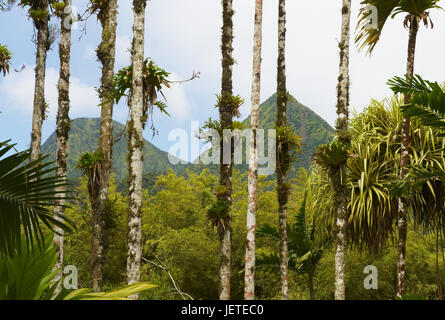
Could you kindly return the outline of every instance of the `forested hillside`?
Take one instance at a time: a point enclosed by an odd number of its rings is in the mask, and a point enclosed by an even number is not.
[[[334,131],[328,123],[310,109],[297,101],[294,97],[290,96],[288,104],[288,119],[294,130],[302,139],[301,153],[297,157],[297,161],[293,163],[293,174],[301,167],[309,169],[315,149],[319,145],[330,141],[334,135]],[[92,152],[97,149],[100,124],[100,118],[77,118],[70,121],[70,130],[68,144],[67,172],[69,178],[78,178],[81,172],[76,167],[77,161],[84,152]],[[171,165],[168,159],[168,153],[159,149],[147,140],[144,140],[144,174],[154,176],[161,173],[165,173],[170,169],[177,173],[184,173],[186,168],[199,172],[203,167],[192,164],[186,165]],[[124,181],[127,175],[128,167],[126,159],[128,151],[126,145],[127,134],[124,124],[113,121],[113,134],[114,138],[113,151],[113,170],[117,181]],[[276,93],[260,105],[260,128],[273,129],[276,115]],[[50,135],[42,146],[42,153],[49,155],[49,160],[56,161],[56,131]],[[249,127],[250,116],[243,121],[247,129]],[[216,166],[212,166],[213,170],[217,170]]]
[[[100,118],[77,118],[70,121],[70,127],[68,143],[68,151],[67,166],[68,178],[80,178],[81,172],[76,166],[81,155],[87,152],[92,152],[96,150],[98,146],[98,142],[100,125]],[[113,169],[116,179],[121,180],[125,180],[128,170],[127,155],[128,151],[126,146],[127,138],[126,127],[117,121],[113,121]],[[166,173],[169,169],[180,170],[181,165],[175,166],[170,165],[168,158],[168,153],[161,150],[147,140],[144,140],[144,172],[149,173]],[[42,146],[42,154],[49,155],[48,160],[55,161],[56,157],[56,133],[54,131]]]

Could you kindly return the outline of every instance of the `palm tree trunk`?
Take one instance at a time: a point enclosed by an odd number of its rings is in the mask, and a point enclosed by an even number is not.
[[[40,21],[35,21],[35,25],[37,30],[37,49],[36,56],[35,81],[32,126],[30,149],[30,161],[38,160],[41,154],[41,145],[42,127],[45,116],[46,103],[44,90],[45,86],[46,66],[47,52],[49,49],[49,35],[48,20],[45,19]],[[48,10],[48,0],[42,0],[39,7],[44,10]]]
[[[222,45],[222,81],[221,104],[219,109],[221,125],[222,129],[232,129],[233,123],[231,104],[231,98],[233,93],[232,76],[232,67],[234,62],[232,54],[233,50],[233,23],[232,18],[234,14],[232,4],[232,0],[222,0],[223,10]],[[231,218],[227,211],[227,217],[224,227],[219,229],[220,235],[220,268],[219,272],[220,276],[220,300],[230,300],[231,264]],[[228,211],[232,203],[232,184],[231,180],[232,174],[232,162],[229,164],[224,164],[223,158],[224,142],[221,138],[220,167],[220,185],[225,186],[225,191],[218,194],[218,201],[225,202]],[[233,159],[233,142],[231,145],[231,159]]]
[[[277,186],[279,227],[280,245],[280,264],[281,288],[282,300],[289,300],[288,279],[288,259],[287,236],[287,207],[289,192],[287,185],[287,178],[290,164],[289,153],[289,146],[285,137],[277,136],[277,177]],[[285,61],[285,47],[286,25],[286,19],[285,0],[279,0],[278,40],[277,82],[277,109],[276,128],[287,127],[287,103],[288,99],[286,86]]]
[[[348,201],[348,195],[346,187],[346,161],[339,166],[331,178],[334,185],[335,194],[334,195],[334,203],[336,210],[336,241],[335,264],[335,300],[345,300],[345,279],[346,233],[346,225]],[[348,131],[349,105],[349,54],[350,32],[351,0],[343,0],[342,5],[342,15],[341,40],[339,44],[340,52],[340,60],[338,84],[337,109],[338,116],[336,126],[337,135],[340,142],[346,143],[350,143]]]
[[[101,102],[101,114],[99,146],[103,156],[103,162],[101,167],[100,178],[95,186],[94,199],[92,199],[92,209],[93,235],[91,261],[90,280],[90,285],[93,290],[97,291],[101,291],[103,274],[103,266],[105,251],[105,242],[106,238],[105,229],[106,202],[108,194],[108,189],[109,177],[111,169],[112,145],[112,125],[113,103],[109,98],[114,74],[115,53],[116,39],[116,30],[117,0],[108,0],[104,8],[98,14],[98,18],[102,26],[102,40],[97,50],[97,56],[102,65],[101,90],[100,94]]]
[[[127,280],[128,284],[132,284],[140,280],[140,271],[142,248],[142,175],[143,149],[144,145],[143,136],[143,80],[144,48],[145,12],[146,0],[134,0],[133,4],[134,8],[133,42],[132,55],[132,86],[131,90],[132,94],[130,105],[131,118],[129,122],[128,129],[129,173],[128,171],[129,194],[128,238],[127,239],[128,252],[127,259]],[[137,294],[131,298],[138,299]]]
[[[251,125],[249,156],[248,191],[248,205],[246,221],[247,221],[246,242],[245,273],[244,296],[244,300],[253,300],[255,296],[255,260],[256,238],[256,222],[257,200],[257,184],[258,166],[257,135],[256,135],[259,125],[260,86],[261,70],[262,31],[263,0],[256,0],[255,5],[254,43],[253,56],[253,71],[252,94]]]
[[[59,49],[60,67],[58,90],[58,102],[57,125],[56,133],[57,137],[56,144],[57,144],[56,159],[57,168],[56,175],[62,177],[66,177],[67,173],[68,139],[70,124],[69,114],[70,102],[69,92],[70,72],[71,31],[71,25],[67,24],[66,19],[70,19],[71,13],[71,0],[64,0],[66,8],[61,17],[61,29]],[[58,259],[55,265],[55,269],[59,269],[59,273],[55,279],[57,281],[62,278],[63,255],[63,246],[64,238],[62,229],[56,228],[57,233],[54,236],[54,242],[58,252]],[[65,199],[55,201],[54,213],[63,215],[65,212]],[[66,186],[55,188],[63,199],[66,195]]]
[[[313,274],[309,274],[309,280],[308,278],[309,286],[310,300],[315,300],[315,296],[314,283],[314,276]]]
[[[438,291],[438,299],[441,300],[442,300],[443,296],[442,291],[442,287],[440,274],[439,265],[439,255],[440,245],[439,247],[440,232],[439,225],[437,226],[436,237],[436,262],[435,260],[436,266],[436,280]]]
[[[398,203],[398,249],[397,272],[397,296],[402,297],[405,292],[405,269],[406,247],[407,232],[408,228],[407,224],[408,212],[408,205],[406,199],[399,198]],[[410,118],[404,118],[402,128],[402,142],[401,153],[400,178],[403,178],[407,173],[409,162],[409,150],[410,138],[409,134],[410,128]],[[416,43],[417,38],[418,26],[417,22],[414,20],[410,25],[409,36],[407,62],[407,76],[413,76],[414,72],[414,67]],[[409,104],[411,97],[406,94],[404,103]]]

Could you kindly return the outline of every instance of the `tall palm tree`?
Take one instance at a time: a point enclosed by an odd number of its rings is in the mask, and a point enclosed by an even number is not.
[[[143,148],[144,144],[143,137],[143,118],[144,104],[143,100],[144,94],[143,82],[144,60],[145,13],[146,4],[146,0],[133,0],[133,7],[134,13],[133,36],[132,59],[132,80],[130,106],[131,117],[128,127],[128,133],[129,169],[128,173],[129,203],[128,228],[127,245],[128,249],[127,262],[127,280],[128,284],[137,283],[140,279],[140,268],[142,252],[142,176]]]
[[[139,282],[142,250],[142,182],[143,150],[144,146],[143,131],[148,117],[152,115],[155,106],[163,113],[169,115],[166,110],[166,103],[157,99],[159,92],[165,99],[162,89],[171,87],[171,82],[168,78],[169,73],[155,65],[153,61],[143,58],[144,52],[144,31],[145,24],[144,20],[146,4],[146,0],[134,0],[134,23],[133,30],[134,36],[132,52],[132,65],[123,68],[114,76],[110,98],[118,104],[123,95],[127,97],[127,103],[130,109],[131,118],[128,123],[127,147],[129,152],[128,161],[128,178],[129,204],[127,244],[128,248],[127,263],[127,280],[129,284]],[[91,170],[87,165],[86,171],[92,176]],[[86,159],[85,165],[94,162]],[[152,131],[156,133],[152,120]],[[90,155],[90,159],[94,158],[94,155]],[[198,77],[195,74],[192,78]]]
[[[117,0],[90,0],[90,13],[97,13],[98,19],[102,27],[102,40],[96,51],[98,59],[102,66],[102,72],[100,92],[101,106],[101,120],[100,125],[99,148],[103,158],[99,167],[99,179],[95,179],[93,187],[94,191],[91,199],[92,211],[93,235],[91,256],[90,285],[95,291],[100,291],[102,287],[103,269],[104,258],[105,253],[104,244],[106,235],[105,227],[106,204],[108,193],[108,186],[111,167],[113,130],[112,125],[113,101],[108,98],[112,95],[115,58],[117,15]]]
[[[33,19],[34,25],[37,31],[36,54],[35,81],[33,107],[32,127],[30,149],[30,162],[40,158],[42,127],[45,116],[46,104],[44,91],[45,87],[46,66],[47,52],[50,48],[51,44],[49,25],[48,25],[50,17],[49,8],[50,0],[21,0],[19,4],[23,7],[29,7],[28,12],[29,16]]]
[[[335,267],[335,300],[345,300],[345,277],[346,231],[348,200],[348,195],[346,183],[346,171],[347,157],[344,157],[331,172],[331,181],[335,191],[334,202],[336,213],[336,238]],[[337,91],[337,112],[336,131],[339,145],[346,145],[350,143],[350,137],[348,131],[349,107],[349,87],[350,83],[349,70],[349,55],[350,33],[351,0],[342,0],[342,11],[341,38],[339,43],[340,55],[339,73]]]
[[[255,0],[255,7],[254,39],[253,60],[252,100],[251,119],[251,131],[249,145],[249,163],[248,186],[248,197],[246,242],[245,271],[244,300],[253,300],[255,296],[255,260],[256,238],[256,221],[257,201],[258,197],[257,192],[258,160],[258,153],[256,141],[256,134],[259,124],[260,87],[261,71],[262,32],[263,0]]]
[[[229,144],[221,138],[220,149],[220,178],[221,192],[217,192],[218,201],[224,211],[222,215],[224,216],[223,227],[219,228],[220,248],[220,267],[219,271],[220,281],[220,300],[230,300],[231,276],[231,226],[230,207],[232,203],[232,184],[231,180],[232,174],[232,161],[228,164],[224,164],[224,146]],[[233,54],[233,22],[232,18],[234,13],[232,4],[234,0],[222,0],[222,9],[223,21],[221,42],[222,58],[222,73],[221,94],[219,104],[220,124],[222,129],[233,130],[233,100],[232,67],[234,63]],[[230,159],[233,159],[233,144],[230,143],[231,147],[230,154]]]
[[[59,49],[60,67],[58,89],[58,111],[57,116],[56,143],[57,147],[56,154],[56,162],[57,166],[56,175],[62,178],[67,176],[68,137],[69,131],[69,115],[70,101],[69,92],[70,70],[71,36],[72,10],[71,8],[72,0],[64,0],[63,5],[56,8],[56,12],[59,16],[61,20],[60,39]],[[54,236],[54,240],[58,253],[58,259],[55,268],[59,270],[56,280],[61,279],[62,275],[63,253],[63,230],[56,229],[57,232]],[[56,216],[65,214],[65,201],[62,199],[55,202],[54,210]],[[65,186],[55,189],[64,196],[66,192]]]
[[[359,14],[358,33],[355,40],[360,48],[368,48],[368,53],[372,52],[379,40],[384,27],[389,17],[394,17],[399,14],[405,14],[404,26],[409,32],[407,60],[406,73],[407,77],[413,76],[417,36],[419,25],[423,22],[426,27],[433,24],[429,16],[429,10],[439,8],[438,4],[439,0],[366,0],[361,2],[363,6]],[[398,208],[398,248],[397,271],[397,296],[402,297],[405,291],[405,269],[406,243],[408,219],[408,205],[406,199],[399,197]],[[410,119],[405,116],[402,128],[403,134],[401,150],[400,171],[400,177],[403,178],[407,172],[407,166],[409,162],[409,147],[410,139],[409,135]],[[378,15],[377,28],[369,28],[367,21],[370,17],[370,13],[367,8],[368,5],[372,5],[377,9]],[[409,104],[410,96],[408,93],[405,97],[405,104]]]
[[[277,183],[278,211],[280,238],[280,254],[281,294],[283,300],[289,300],[288,279],[288,259],[287,236],[287,207],[289,192],[287,182],[287,178],[290,166],[289,150],[289,146],[288,142],[283,135],[278,134],[276,147],[277,171]],[[279,0],[278,33],[278,50],[277,73],[277,105],[276,128],[287,128],[287,103],[288,99],[286,85],[285,43],[286,31],[286,17],[285,0]]]
[[[393,165],[399,159],[398,152],[402,140],[401,129],[403,121],[403,116],[400,110],[404,110],[403,97],[395,96],[380,102],[373,100],[365,110],[351,120],[350,125],[351,143],[348,147],[348,151],[351,155],[347,163],[346,182],[350,196],[347,229],[348,243],[361,249],[365,248],[374,253],[379,253],[390,236],[394,234],[394,229],[398,211],[398,198],[400,194],[392,190],[392,183],[399,180],[399,168]],[[404,195],[414,209],[422,208],[421,212],[416,213],[414,217],[416,225],[426,226],[443,211],[437,209],[443,206],[442,192],[439,187],[432,183],[428,186],[428,173],[433,183],[439,176],[438,172],[443,171],[443,138],[433,131],[423,126],[417,121],[412,121],[410,128],[411,141],[410,146],[410,165],[423,170],[418,177],[414,171],[409,173],[397,188],[410,190]],[[334,200],[335,191],[325,171],[318,166],[312,170],[311,181],[314,192],[313,212],[324,212],[318,220],[318,225],[322,227],[318,233],[320,237],[325,238],[333,234],[336,222]],[[319,152],[314,159],[319,163],[325,163],[318,157],[326,156],[326,152]],[[424,95],[425,101],[439,101]],[[413,113],[422,114],[413,108]]]

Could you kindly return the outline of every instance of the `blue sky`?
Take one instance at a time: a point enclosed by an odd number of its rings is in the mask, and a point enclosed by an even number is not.
[[[146,39],[145,54],[171,73],[172,80],[186,79],[195,71],[201,71],[201,78],[182,85],[176,85],[166,93],[171,118],[155,112],[154,121],[160,134],[153,139],[148,125],[144,136],[162,150],[167,150],[175,143],[167,141],[171,129],[182,128],[189,131],[191,120],[205,121],[210,116],[216,118],[215,96],[220,90],[220,30],[222,22],[220,0],[152,0],[148,2],[146,17]],[[287,69],[288,89],[298,100],[312,109],[332,125],[335,121],[336,81],[338,74],[338,50],[337,45],[340,32],[340,1],[320,0],[316,5],[308,1],[288,1]],[[23,9],[17,7],[8,12],[1,13],[0,24],[0,43],[7,45],[14,54],[13,64],[17,69],[24,63],[25,69],[19,73],[12,71],[7,77],[0,77],[0,140],[12,139],[22,150],[29,145],[31,127],[35,48],[32,42],[33,26]],[[391,94],[384,83],[393,76],[404,74],[408,33],[402,26],[403,15],[389,22],[387,30],[370,58],[351,45],[351,107],[359,112],[373,98],[381,99]],[[86,33],[80,39],[81,27],[73,31],[71,83],[71,118],[84,117],[99,117],[100,111],[94,87],[99,86],[100,66],[96,59],[94,50],[99,45],[101,28],[93,15],[87,20]],[[234,56],[237,63],[234,67],[234,92],[247,100],[242,109],[243,118],[249,114],[253,39],[253,0],[235,0],[235,27]],[[436,12],[431,15],[435,23],[434,30],[420,29],[415,71],[428,79],[443,81],[445,66],[445,45],[443,38],[445,31],[445,12]],[[262,102],[275,92],[276,83],[277,0],[265,0],[262,82]],[[130,0],[119,0],[116,70],[130,63],[129,48],[131,40],[133,15]],[[54,131],[57,105],[58,47],[57,42],[48,54],[46,95],[50,106],[50,114],[43,127],[43,142]],[[115,107],[114,119],[125,123],[128,113],[128,108],[123,103]],[[88,0],[72,0],[80,13],[84,12]],[[353,31],[355,26],[360,0],[354,0],[353,5]],[[59,23],[55,18],[51,23]]]

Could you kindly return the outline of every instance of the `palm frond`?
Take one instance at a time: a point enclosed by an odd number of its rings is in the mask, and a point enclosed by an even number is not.
[[[257,235],[259,238],[263,237],[267,237],[271,239],[273,239],[279,241],[279,232],[277,228],[270,225],[266,223],[267,224],[262,225],[257,231]]]
[[[412,117],[418,119],[423,125],[442,130],[445,130],[445,94],[440,85],[436,82],[432,82],[424,80],[418,75],[405,78],[395,77],[387,82],[388,84],[395,94],[399,93],[407,95],[411,95],[411,100],[409,104],[401,107],[401,111],[405,117]]]
[[[14,146],[7,141],[0,144],[0,253],[11,254],[21,249],[21,232],[23,232],[26,242],[29,246],[36,239],[37,244],[42,245],[43,241],[42,223],[51,230],[57,227],[67,232],[71,231],[74,225],[65,215],[55,214],[50,207],[57,200],[61,198],[60,192],[56,191],[58,187],[68,187],[66,179],[55,175],[55,168],[51,168],[51,163],[43,163],[44,158],[28,163],[29,151],[14,153],[8,156],[6,155]]]
[[[269,273],[278,273],[280,270],[280,259],[278,254],[276,253],[270,253],[266,254],[261,254],[256,260],[256,268],[258,269],[262,269]]]
[[[358,23],[356,29],[356,33],[355,42],[360,50],[367,48],[367,54],[371,54],[380,39],[384,27],[389,17],[393,18],[399,14],[406,14],[406,17],[404,21],[404,25],[407,29],[410,24],[415,22],[418,26],[422,22],[426,27],[431,26],[432,29],[434,25],[429,15],[429,10],[434,9],[442,9],[438,4],[439,0],[365,0],[361,2],[361,6],[358,17]],[[377,18],[376,27],[369,25],[369,18]],[[375,12],[369,11],[372,5],[376,10]],[[371,17],[372,13],[377,14],[377,17]]]
[[[383,29],[388,19],[392,15],[394,11],[400,4],[400,0],[366,0],[361,2],[361,6],[358,17],[358,23],[356,29],[356,33],[355,42],[360,50],[367,48],[367,54],[371,54],[380,39]],[[369,10],[370,6],[374,6],[378,15],[377,22],[377,28],[372,28],[368,25],[372,12]]]
[[[10,72],[9,71],[10,65],[10,61],[12,57],[12,53],[8,50],[7,46],[3,45],[0,44],[0,74],[2,71],[4,76],[5,75]]]
[[[22,241],[22,250],[16,252],[10,256],[0,254],[0,299],[3,300],[109,300],[127,300],[129,296],[157,287],[147,282],[140,282],[122,287],[108,292],[92,292],[92,289],[86,288],[79,289],[72,291],[68,289],[64,288],[55,296],[54,293],[60,281],[53,281],[60,270],[54,269],[57,259],[57,249],[53,242],[53,232],[44,237],[43,247],[40,249],[35,246],[29,251],[26,246],[26,241]]]

